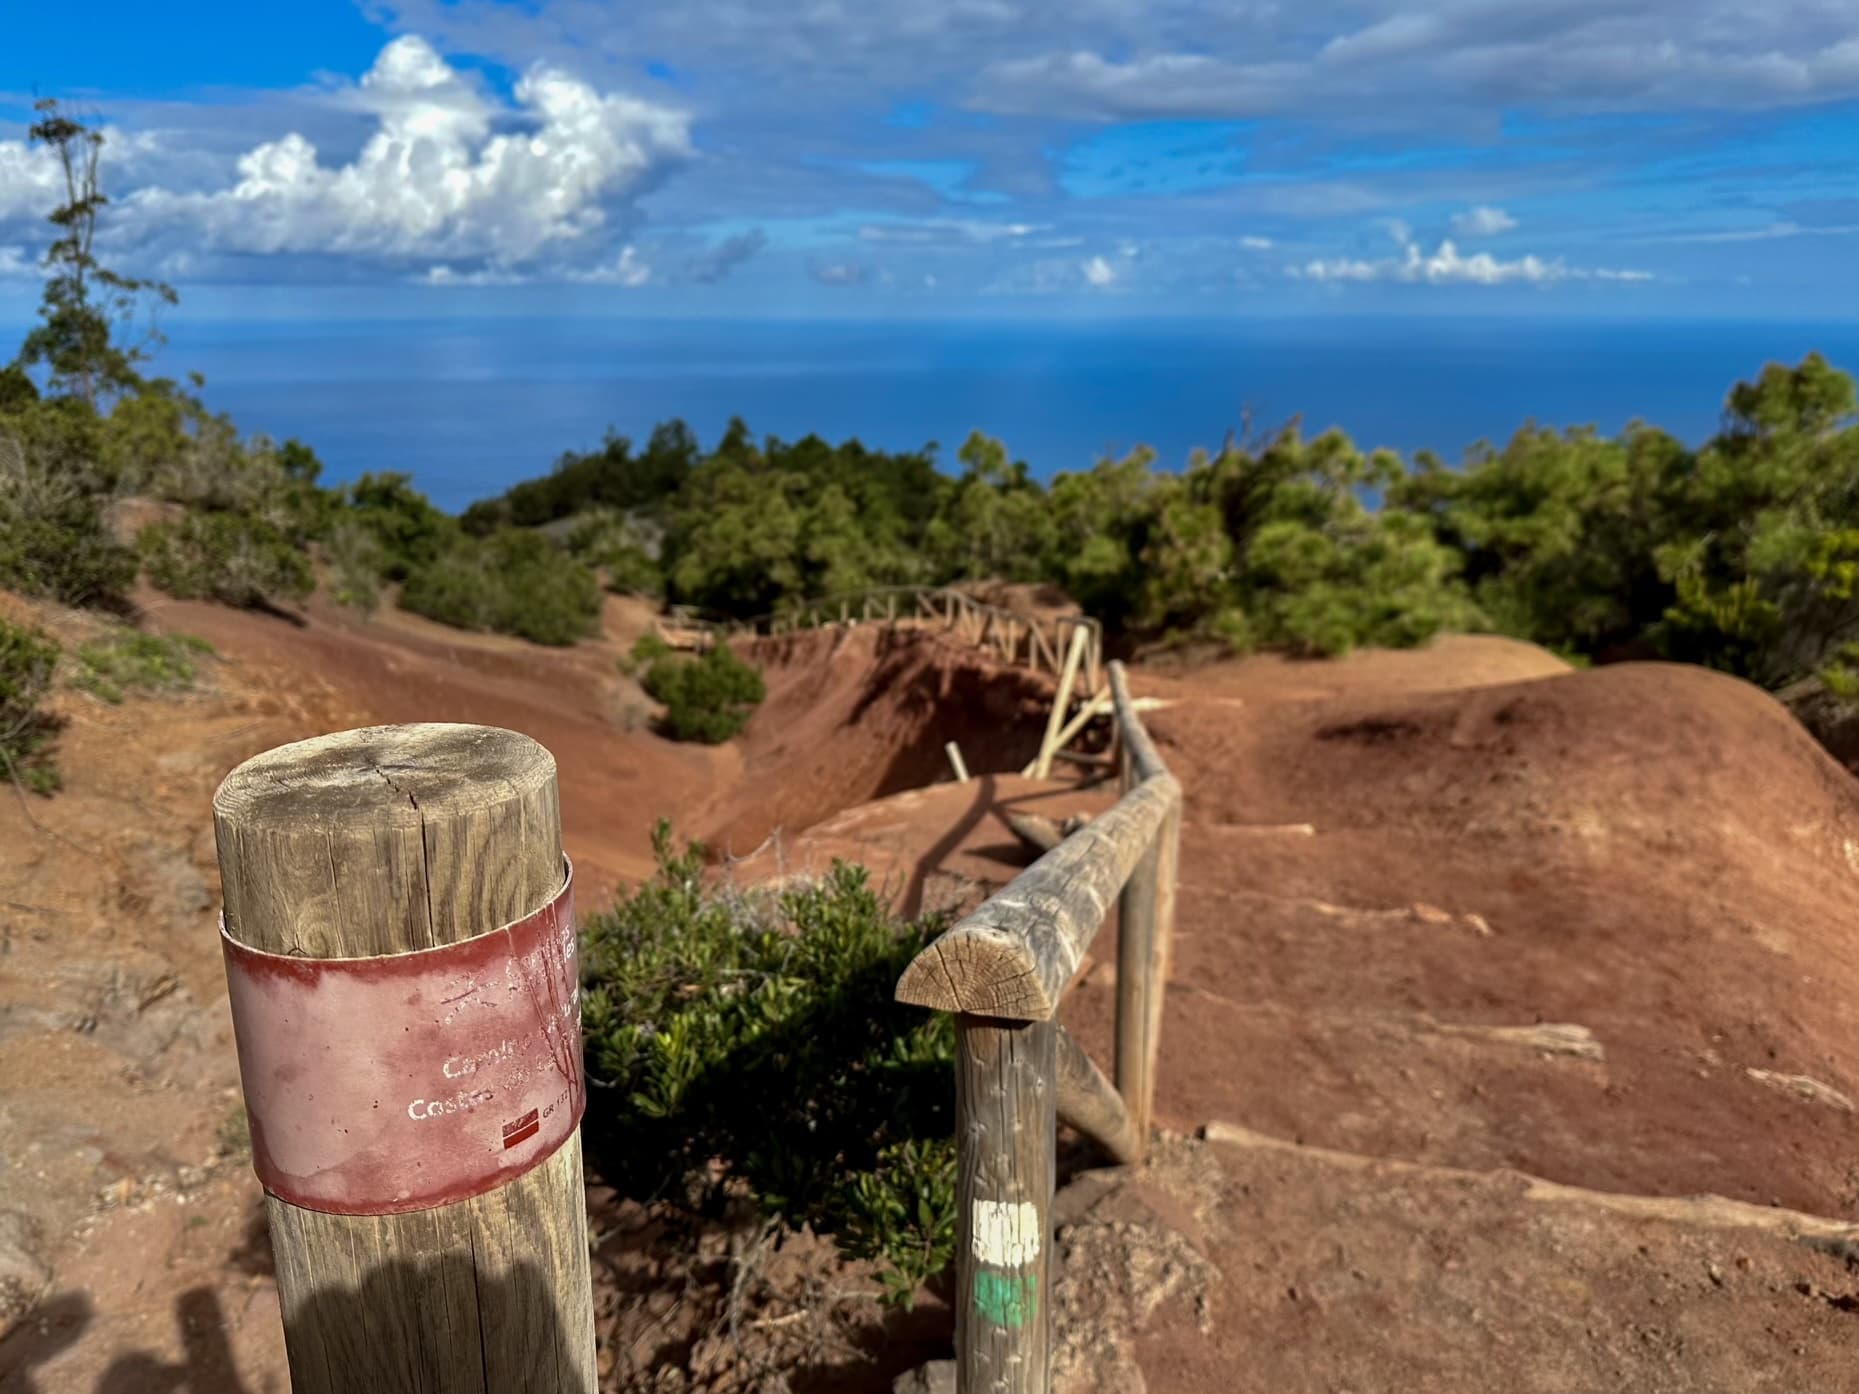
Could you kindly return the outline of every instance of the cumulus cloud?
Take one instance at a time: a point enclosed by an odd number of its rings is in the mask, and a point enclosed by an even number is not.
[[[713,284],[723,281],[735,268],[756,255],[767,246],[768,239],[764,229],[756,228],[747,232],[726,238],[691,258],[687,264],[686,271],[690,279],[702,284]]]
[[[1477,206],[1455,216],[1452,220],[1453,230],[1462,236],[1472,237],[1497,235],[1519,227],[1517,220],[1502,209],[1489,206]]]
[[[188,225],[215,250],[249,253],[313,253],[352,257],[473,259],[494,270],[524,265],[631,219],[627,203],[666,168],[691,154],[686,116],[621,94],[604,94],[556,67],[534,66],[515,84],[516,111],[501,110],[441,58],[428,41],[409,34],[390,42],[358,85],[338,99],[373,116],[377,127],[350,163],[328,166],[308,138],[295,132],[257,146],[239,158],[234,186],[200,193],[144,188],[123,199],[123,219],[132,226]]]
[[[1562,259],[1546,260],[1532,254],[1506,260],[1484,253],[1465,256],[1451,240],[1443,240],[1432,254],[1425,254],[1417,243],[1397,235],[1404,244],[1401,256],[1375,259],[1317,259],[1286,269],[1291,277],[1318,282],[1394,282],[1437,285],[1463,285],[1544,284],[1574,280],[1630,282],[1651,280],[1652,273],[1629,269],[1569,267]]]
[[[1083,262],[1081,268],[1086,284],[1095,288],[1106,288],[1116,283],[1118,272],[1102,255],[1094,256]]]
[[[40,269],[38,261],[26,253],[24,249],[16,246],[0,245],[0,278],[20,278],[33,276],[39,274]]]

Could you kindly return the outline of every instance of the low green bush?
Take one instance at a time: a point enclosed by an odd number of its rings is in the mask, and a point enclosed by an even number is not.
[[[148,525],[137,534],[137,543],[151,584],[179,599],[209,598],[231,605],[249,607],[308,597],[315,583],[308,555],[280,528],[259,515],[223,512],[188,513],[176,520]]]
[[[50,795],[61,782],[50,748],[60,723],[39,705],[49,691],[60,653],[57,644],[40,631],[0,620],[0,774],[35,792]]]
[[[508,528],[485,539],[463,538],[433,563],[414,572],[403,587],[401,607],[455,627],[513,634],[544,645],[567,646],[588,635],[595,629],[601,606],[600,590],[593,573],[539,533]]]
[[[658,875],[585,925],[583,1018],[590,1093],[586,1132],[601,1174],[624,1195],[691,1217],[718,1214],[731,1196],[746,1193],[769,1218],[832,1235],[845,1254],[876,1261],[890,1296],[903,1300],[952,1262],[955,1237],[956,1164],[953,1137],[953,1019],[896,1005],[893,985],[911,959],[945,927],[938,917],[906,922],[893,916],[870,887],[864,869],[839,863],[823,882],[782,893],[733,892],[705,882],[701,847],[674,852],[669,826],[661,821],[654,838]]]
[[[631,647],[627,655],[618,661],[619,670],[628,677],[637,676],[658,660],[672,656],[677,652],[671,645],[655,633],[648,633],[639,637]]]
[[[720,744],[739,734],[767,692],[760,672],[737,657],[726,645],[718,643],[696,660],[669,652],[652,660],[641,683],[648,694],[665,706],[664,729],[676,740]]]
[[[156,635],[127,630],[80,646],[73,658],[75,669],[68,680],[72,687],[91,694],[108,703],[120,704],[130,692],[182,692],[192,687],[198,674],[198,659],[214,652],[206,641],[190,635]]]

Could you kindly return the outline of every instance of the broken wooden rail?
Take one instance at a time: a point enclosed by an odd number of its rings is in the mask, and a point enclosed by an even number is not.
[[[1123,796],[1113,808],[1069,834],[1023,873],[919,954],[897,984],[897,1000],[956,1014],[958,1175],[957,1344],[958,1394],[1048,1394],[1050,1347],[1050,1206],[1054,1189],[1056,1121],[1064,1120],[1122,1164],[1139,1162],[1146,1152],[1176,891],[1181,791],[1141,722],[1120,663],[1107,670],[1123,762]],[[1114,1086],[1055,1019],[1058,1008],[1115,896],[1120,897]]]

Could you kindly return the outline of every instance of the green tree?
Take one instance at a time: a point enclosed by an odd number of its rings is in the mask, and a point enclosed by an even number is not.
[[[58,233],[45,254],[46,278],[38,323],[26,336],[17,361],[25,368],[44,366],[53,392],[75,396],[95,409],[104,399],[136,389],[143,382],[136,368],[162,340],[152,318],[143,340],[131,345],[120,342],[118,332],[143,304],[177,303],[175,291],[163,281],[125,276],[101,264],[93,251],[100,214],[109,201],[102,191],[99,172],[104,135],[62,114],[55,99],[44,99],[34,104],[40,118],[29,127],[29,141],[52,149],[59,163],[65,186],[65,201],[49,215]]]
[[[1023,460],[1010,462],[1003,442],[975,431],[957,453],[966,469],[928,530],[927,541],[939,572],[947,577],[1023,581],[1042,580],[1056,540],[1054,520],[1043,492]]]

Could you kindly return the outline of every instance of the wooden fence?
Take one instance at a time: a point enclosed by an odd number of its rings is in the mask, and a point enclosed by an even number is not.
[[[1079,667],[1086,691],[1097,692],[1102,686],[1104,655],[1102,629],[1099,621],[1083,615],[1040,616],[987,604],[955,588],[893,585],[807,601],[768,615],[740,621],[715,621],[684,607],[674,607],[659,625],[660,637],[680,646],[704,646],[720,638],[788,633],[801,629],[878,623],[891,627],[932,627],[942,629],[1006,662],[1061,677],[1073,644],[1083,644]]]
[[[956,1014],[959,1181],[956,1335],[958,1394],[1046,1394],[1049,1389],[1051,1205],[1054,1187],[1056,1121],[1064,1120],[1122,1164],[1139,1162],[1146,1153],[1176,892],[1181,792],[1143,727],[1120,664],[1110,664],[1109,678],[1122,766],[1123,796],[1110,811],[1079,828],[917,957],[897,984],[897,1000]],[[1058,1006],[1102,923],[1113,895],[1120,895],[1114,1086],[1055,1018]]]

